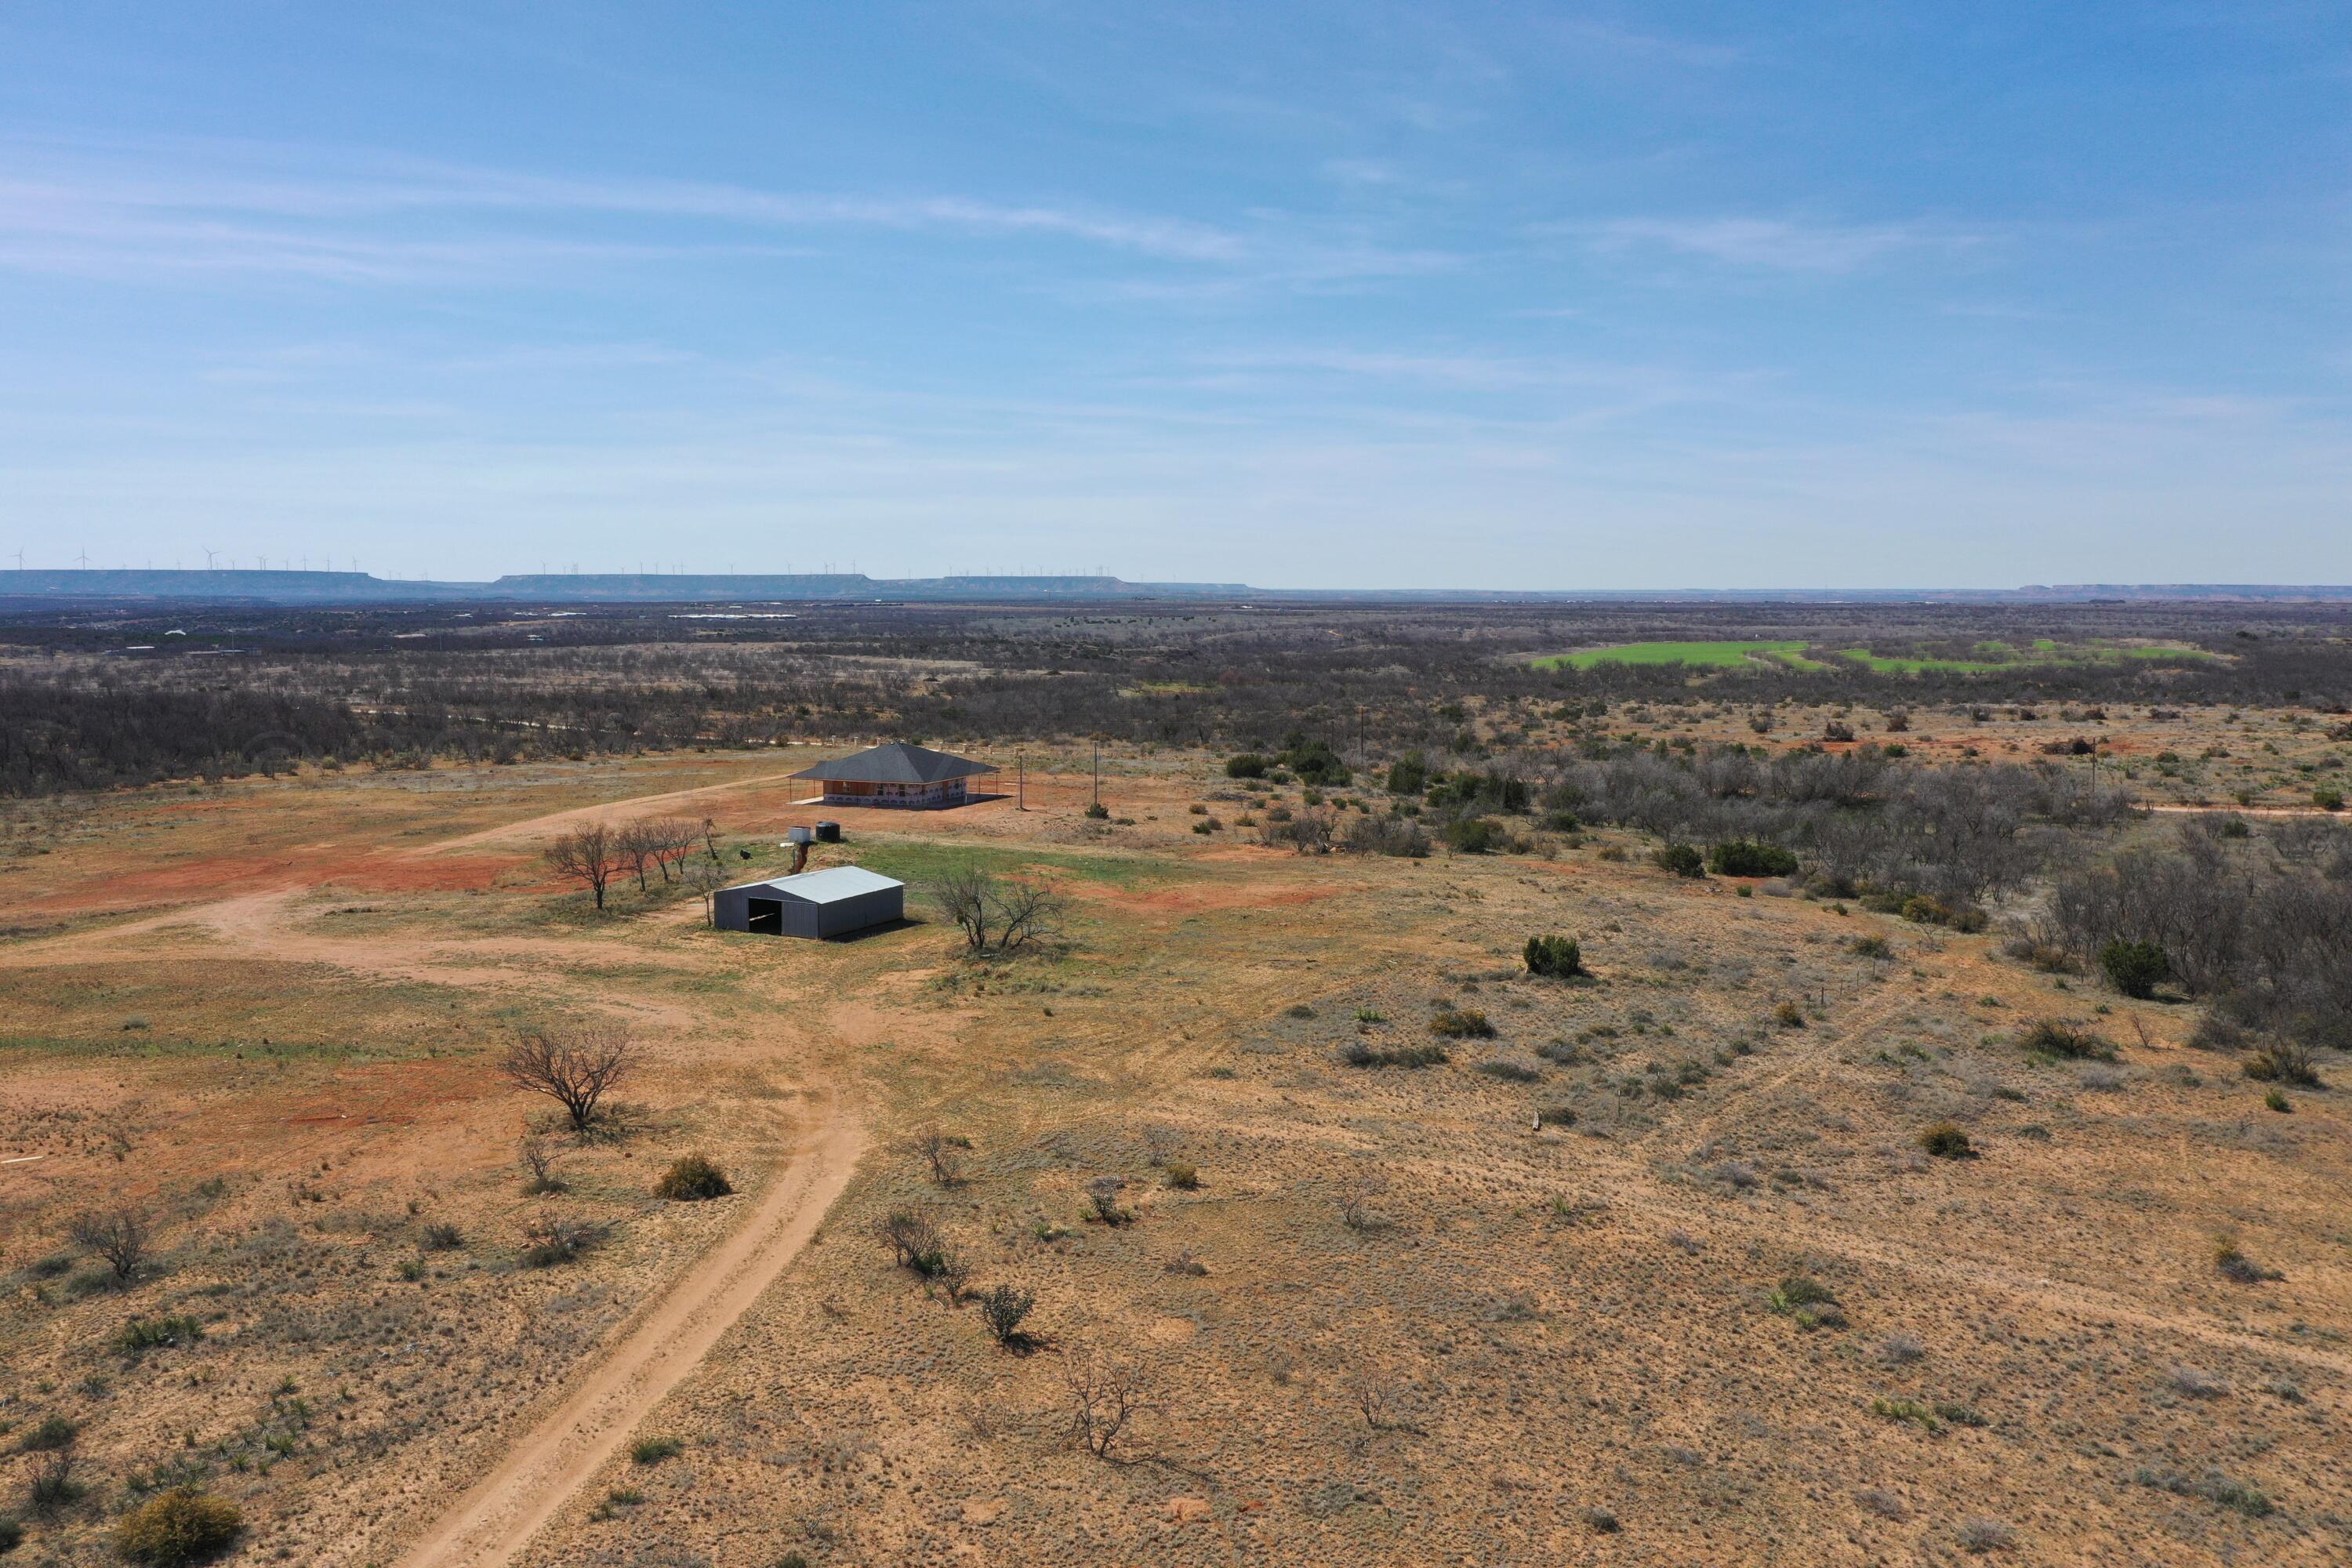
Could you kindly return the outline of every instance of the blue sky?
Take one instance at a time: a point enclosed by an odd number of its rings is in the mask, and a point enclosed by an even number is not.
[[[0,548],[37,564],[298,561],[442,577],[524,570],[1076,570],[1291,586],[1946,586],[2092,581],[2352,581],[2352,6],[2338,5],[309,5],[23,1],[0,15]]]

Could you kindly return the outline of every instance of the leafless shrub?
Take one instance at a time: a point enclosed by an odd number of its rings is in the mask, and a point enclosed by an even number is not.
[[[975,867],[952,871],[929,884],[928,892],[944,914],[961,930],[969,955],[975,957],[1005,956],[1055,936],[1066,907],[1061,896],[1038,883],[1017,879],[1003,879]]]
[[[610,880],[622,869],[627,859],[615,834],[608,826],[601,822],[585,826],[554,840],[542,854],[545,863],[558,875],[582,882],[593,892],[595,909],[603,910]]]
[[[1158,1408],[1147,1373],[1134,1361],[1090,1346],[1073,1349],[1065,1359],[1065,1382],[1070,1410],[1069,1435],[1090,1454],[1100,1459],[1116,1460],[1136,1418]]]
[[[1395,1381],[1375,1368],[1362,1367],[1349,1373],[1342,1385],[1349,1404],[1362,1417],[1368,1428],[1374,1431],[1413,1430],[1406,1419],[1402,1392]]]
[[[1898,1521],[1906,1517],[1907,1510],[1901,1498],[1886,1489],[1874,1487],[1863,1489],[1855,1493],[1856,1502],[1868,1511],[1886,1520]]]
[[[601,1224],[542,1215],[526,1227],[520,1260],[526,1268],[550,1268],[574,1260],[583,1252],[605,1239],[609,1229]]]
[[[1879,1359],[1886,1365],[1895,1367],[1909,1365],[1924,1358],[1927,1352],[1924,1344],[1916,1335],[1899,1331],[1888,1335],[1879,1347]]]
[[[698,858],[687,865],[681,872],[681,879],[685,886],[699,897],[703,905],[706,925],[714,924],[713,893],[730,883],[730,874],[722,864],[714,858]]]
[[[82,1498],[86,1489],[72,1478],[76,1458],[69,1447],[47,1453],[32,1468],[27,1492],[28,1510],[38,1517],[49,1518],[62,1512]]]
[[[944,1242],[936,1226],[926,1217],[910,1210],[900,1209],[892,1211],[874,1223],[873,1230],[877,1238],[891,1250],[897,1264],[929,1278],[936,1273],[947,1256]]]
[[[934,1184],[943,1189],[961,1185],[964,1179],[963,1152],[971,1146],[968,1139],[948,1133],[935,1124],[920,1129],[909,1141],[909,1149],[926,1166]]]
[[[1126,1184],[1122,1178],[1104,1174],[1088,1183],[1087,1194],[1090,1216],[1108,1226],[1117,1226],[1134,1221],[1135,1213],[1118,1204],[1118,1196]]]
[[[517,1150],[519,1162],[527,1173],[525,1191],[527,1194],[538,1195],[560,1193],[566,1190],[566,1184],[555,1172],[555,1153],[552,1147],[544,1137],[534,1131],[526,1131],[518,1141]]]
[[[499,1070],[513,1087],[556,1100],[563,1107],[575,1131],[585,1133],[593,1127],[606,1095],[630,1074],[635,1063],[633,1045],[624,1029],[610,1025],[585,1025],[560,1032],[541,1030],[524,1033],[510,1047]]]
[[[68,1227],[71,1240],[104,1259],[115,1282],[127,1283],[133,1279],[149,1254],[150,1230],[144,1216],[128,1205],[84,1213],[75,1215]]]
[[[2166,1384],[2175,1392],[2190,1398],[2208,1399],[2225,1397],[2231,1391],[2227,1381],[2186,1364],[2175,1364],[2166,1373]]]
[[[1337,1196],[1337,1205],[1341,1221],[1349,1230],[1361,1234],[1369,1234],[1386,1228],[1390,1222],[1373,1208],[1380,1191],[1378,1184],[1369,1180],[1352,1182],[1342,1188]]]
[[[2014,1544],[2015,1533],[2010,1527],[1999,1521],[1981,1518],[1972,1518],[1964,1521],[1958,1531],[1959,1542],[1963,1550],[1972,1554],[1979,1554],[2006,1550]]]
[[[1334,829],[1333,819],[1328,813],[1311,809],[1282,816],[1271,811],[1260,827],[1260,842],[1267,847],[1290,848],[1301,855],[1328,853],[1332,847]]]

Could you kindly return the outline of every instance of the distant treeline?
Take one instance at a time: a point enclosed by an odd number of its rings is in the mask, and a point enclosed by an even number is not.
[[[501,760],[887,735],[972,748],[1081,740],[1270,752],[1304,731],[1366,765],[1416,749],[1457,759],[1610,728],[1633,705],[1663,718],[1724,707],[1758,715],[1782,701],[1961,713],[1980,704],[2300,703],[2327,710],[2352,702],[2352,613],[2305,606],[2102,606],[2066,610],[1760,606],[1647,607],[971,608],[956,606],[828,606],[713,619],[711,608],[607,608],[579,616],[497,616],[465,609],[176,612],[167,620],[31,617],[0,626],[0,793],[26,795],[259,771],[286,760],[396,764],[450,755]],[[2179,664],[2140,660],[2018,667],[1984,674],[1602,665],[1589,670],[1534,668],[1531,656],[1599,642],[1773,636],[1855,640],[2140,637],[2190,639],[2226,657]]]

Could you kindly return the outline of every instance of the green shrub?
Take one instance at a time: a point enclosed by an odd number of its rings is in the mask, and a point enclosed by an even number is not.
[[[1529,973],[1541,976],[1556,978],[1570,978],[1586,973],[1581,962],[1580,944],[1574,939],[1557,935],[1529,936],[1524,949],[1524,962]]]
[[[1097,820],[1106,819],[1110,816],[1109,809],[1097,801],[1089,804],[1083,814],[1087,818]]]
[[[1033,1293],[1007,1285],[997,1285],[983,1292],[977,1299],[983,1322],[999,1343],[1016,1348],[1026,1342],[1027,1337],[1022,1331],[1022,1325],[1034,1309],[1034,1298]]]
[[[1877,960],[1886,960],[1894,957],[1892,946],[1884,937],[1874,934],[1854,938],[1848,944],[1849,950],[1857,955]]]
[[[1386,788],[1392,795],[1402,796],[1419,796],[1429,786],[1430,772],[1424,755],[1418,750],[1401,755],[1388,769]]]
[[[639,1466],[654,1466],[683,1453],[684,1444],[677,1438],[665,1436],[649,1436],[636,1439],[631,1446],[630,1454],[632,1462]]]
[[[1326,741],[1307,739],[1296,734],[1289,737],[1286,749],[1274,760],[1296,774],[1304,785],[1324,788],[1335,787],[1349,784],[1352,774],[1345,763]]]
[[[2029,1026],[2020,1037],[2019,1044],[2030,1054],[2069,1059],[2090,1059],[2113,1062],[2118,1058],[2114,1046],[2095,1034],[2055,1020],[2041,1018]]]
[[[1465,817],[1448,824],[1444,830],[1443,837],[1450,847],[1464,854],[1486,854],[1502,847],[1505,836],[1500,825],[1490,819],[1480,817]]]
[[[1808,1024],[1801,1009],[1794,1001],[1783,1001],[1774,1007],[1773,1019],[1779,1026],[1788,1029],[1804,1029]]]
[[[23,1527],[13,1518],[0,1516],[0,1556],[14,1551],[21,1543],[23,1537]]]
[[[1976,1152],[1967,1132],[1952,1121],[1947,1120],[1933,1124],[1919,1134],[1917,1141],[1920,1147],[1931,1155],[1938,1158],[1957,1160],[1974,1157]]]
[[[2153,996],[2156,985],[2170,974],[2168,961],[2161,947],[2150,942],[2118,939],[2106,943],[2098,952],[2099,964],[2115,988],[2128,997],[2145,999]]]
[[[2245,1060],[2241,1068],[2246,1078],[2262,1082],[2291,1083],[2312,1088],[2323,1087],[2311,1048],[2294,1041],[2273,1041],[2257,1047]]]
[[[79,1432],[79,1424],[61,1414],[52,1414],[38,1423],[20,1439],[19,1447],[24,1452],[52,1452],[69,1447]]]
[[[1708,857],[1709,868],[1717,875],[1739,877],[1790,876],[1799,870],[1799,858],[1791,852],[1780,847],[1749,840],[1733,840],[1715,844]]]
[[[242,1515],[236,1505],[184,1485],[160,1495],[124,1517],[117,1526],[115,1541],[117,1551],[127,1560],[154,1568],[174,1568],[205,1561],[226,1550],[242,1529]]]
[[[1196,1165],[1187,1162],[1171,1162],[1166,1168],[1166,1181],[1171,1187],[1180,1190],[1190,1191],[1198,1189],[1202,1184]]]
[[[1497,1033],[1482,1010],[1450,1007],[1440,1008],[1432,1018],[1431,1028],[1435,1034],[1451,1038],[1493,1038]]]
[[[1541,1080],[1541,1071],[1528,1063],[1497,1058],[1478,1063],[1474,1070],[1482,1074],[1515,1083],[1530,1083]]]
[[[2315,789],[2312,795],[2313,805],[2325,811],[2335,812],[2344,810],[2345,797],[2341,790],[2333,786],[2324,785]]]
[[[1244,752],[1229,757],[1224,765],[1225,775],[1234,779],[1263,779],[1267,773],[1270,765],[1267,758],[1260,754]]]
[[[1822,1327],[1843,1328],[1847,1321],[1829,1287],[1801,1273],[1785,1276],[1768,1299],[1770,1309],[1795,1321],[1801,1328],[1810,1330]]]
[[[1342,1047],[1341,1058],[1347,1065],[1362,1068],[1398,1067],[1416,1068],[1444,1064],[1451,1058],[1444,1047],[1433,1044],[1412,1045],[1394,1047],[1380,1047],[1358,1039]]]
[[[655,1196],[671,1201],[702,1201],[728,1195],[734,1190],[721,1169],[703,1154],[694,1153],[678,1158],[664,1173],[654,1188]]]
[[[201,1337],[201,1326],[193,1316],[167,1316],[152,1320],[131,1319],[118,1331],[114,1340],[115,1349],[127,1355],[136,1356],[149,1350],[191,1343]]]
[[[1677,876],[1689,879],[1699,879],[1705,876],[1705,861],[1699,851],[1689,844],[1671,843],[1654,850],[1651,858],[1654,865]]]

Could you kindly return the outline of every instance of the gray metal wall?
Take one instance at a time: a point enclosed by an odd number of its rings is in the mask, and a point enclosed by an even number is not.
[[[750,902],[755,897],[781,901],[782,930],[784,935],[809,938],[835,937],[903,919],[904,888],[883,889],[828,904],[818,904],[778,894],[760,884],[744,888],[719,889],[713,896],[714,921],[720,930],[749,931]]]
[[[822,906],[806,906],[817,912],[817,930],[813,934],[832,937],[893,921],[903,918],[904,887],[891,887]],[[786,903],[785,924],[791,930],[794,912],[793,904]]]

